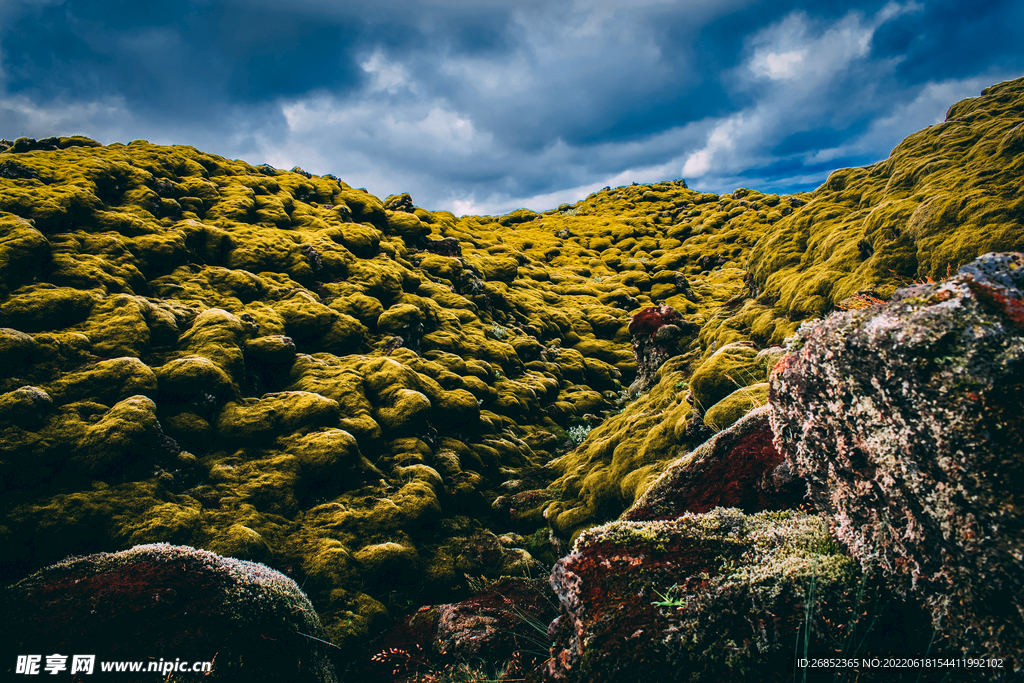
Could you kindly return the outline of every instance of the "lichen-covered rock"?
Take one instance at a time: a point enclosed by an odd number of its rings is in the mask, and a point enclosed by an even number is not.
[[[656,307],[641,310],[633,316],[628,326],[629,333],[633,336],[632,343],[637,365],[637,378],[630,389],[632,393],[639,393],[654,383],[654,376],[658,368],[669,358],[679,353],[680,345],[684,338],[698,332],[698,327],[686,320],[671,306],[661,305]]]
[[[774,434],[769,423],[770,407],[766,405],[756,409],[685,456],[670,464],[666,470],[620,518],[629,521],[673,519],[687,513],[705,513],[716,507],[738,508],[749,514],[767,510],[794,509],[801,503],[806,490],[806,484],[795,477],[773,443]]]
[[[805,326],[771,376],[772,422],[777,444],[797,473],[809,480],[809,497],[834,517],[837,535],[863,563],[877,561],[911,593],[922,596],[932,609],[936,626],[959,639],[971,652],[1010,659],[1019,670],[1024,639],[1021,617],[1024,613],[1024,520],[1016,502],[1024,475],[1024,423],[1024,256],[1015,254],[988,254],[967,265],[949,281],[899,290],[887,305],[833,315],[819,324]]]
[[[5,670],[12,675],[17,654],[40,652],[96,654],[95,672],[99,673],[101,661],[137,660],[164,654],[180,660],[214,662],[210,673],[174,673],[174,681],[268,681],[289,680],[326,683],[338,680],[323,641],[325,636],[314,608],[293,580],[263,565],[229,558],[188,547],[159,544],[137,546],[129,550],[71,558],[39,571],[2,591],[5,619],[2,627]],[[152,680],[152,673],[141,675],[121,674],[119,680]]]
[[[571,553],[557,562],[550,578],[563,610],[548,630],[553,642],[546,670],[547,681],[635,681],[638,671],[656,681],[791,681],[795,670],[794,655],[809,652],[822,656],[853,656],[855,652],[892,653],[924,651],[930,634],[914,632],[924,621],[913,607],[888,599],[873,581],[862,578],[856,563],[831,541],[824,519],[794,511],[744,515],[737,509],[717,508],[705,514],[688,514],[669,522],[615,522],[585,531],[577,540]],[[901,680],[888,670],[882,679],[860,670],[861,680]],[[865,638],[854,645],[844,638],[853,631]],[[917,671],[902,680],[917,680]],[[942,650],[942,644],[936,643],[933,652]]]

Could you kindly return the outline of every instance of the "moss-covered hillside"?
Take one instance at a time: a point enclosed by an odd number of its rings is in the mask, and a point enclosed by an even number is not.
[[[522,209],[501,217],[465,216],[415,207],[407,194],[379,199],[336,178],[227,160],[187,146],[103,145],[82,137],[0,142],[0,533],[2,576],[7,583],[67,556],[167,541],[267,563],[303,585],[335,644],[351,647],[411,607],[467,595],[467,576],[542,575],[581,530],[616,518],[676,459],[766,400],[768,374],[800,322],[890,294],[904,281],[939,277],[985,251],[1024,251],[1024,78],[951,106],[946,121],[911,136],[878,165],[837,171],[816,192],[782,197],[743,188],[723,195],[693,191],[679,181],[604,189],[575,204],[539,213]],[[631,320],[637,312],[663,303],[681,315],[667,361],[651,378],[638,371]]]

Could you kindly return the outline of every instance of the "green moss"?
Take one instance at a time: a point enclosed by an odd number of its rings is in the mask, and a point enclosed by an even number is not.
[[[421,221],[416,215],[402,211],[385,211],[386,217],[386,232],[401,236],[407,244],[414,244],[430,233],[431,228],[429,224]]]
[[[133,396],[117,403],[97,422],[86,429],[79,446],[79,452],[69,460],[71,465],[89,475],[98,476],[125,465],[131,459],[158,447],[162,431],[156,416],[154,402],[146,396]]]
[[[21,371],[24,367],[32,363],[41,352],[39,346],[32,336],[23,332],[9,328],[0,328],[0,362],[3,366],[0,373],[8,375]]]
[[[82,371],[66,374],[46,386],[47,391],[57,404],[70,403],[80,401],[91,401],[111,405],[130,396],[141,395],[155,399],[157,392],[157,375],[137,358],[125,357],[100,362]]]
[[[226,405],[218,417],[216,427],[218,438],[230,441],[255,442],[281,434],[286,434],[315,427],[336,425],[341,415],[338,402],[314,393],[298,391],[288,391],[268,394],[257,400],[247,400],[240,403],[233,402]]]
[[[699,366],[690,378],[690,383],[695,405],[706,413],[723,399],[739,388],[762,382],[766,379],[766,373],[763,367],[758,361],[758,350],[751,344],[744,341],[727,345],[718,350]]]
[[[156,370],[159,389],[162,395],[184,399],[195,399],[204,394],[209,394],[215,397],[228,397],[237,392],[232,383],[230,375],[210,359],[198,356],[187,356],[167,363]]]
[[[45,237],[27,221],[15,215],[0,213],[0,271],[10,276],[0,286],[0,294],[5,295],[12,289],[31,282],[41,273],[50,255],[50,246]]]
[[[714,432],[722,431],[730,426],[754,408],[767,405],[768,393],[768,382],[763,382],[738,389],[716,403],[704,416],[704,425]]]
[[[86,319],[99,298],[95,292],[69,287],[56,287],[41,284],[27,286],[17,291],[0,305],[0,319],[3,325],[25,332],[36,332],[63,329],[76,324]]]
[[[389,334],[400,334],[404,328],[414,328],[422,323],[424,319],[423,313],[415,306],[403,303],[394,305],[380,315],[376,322],[378,332]]]

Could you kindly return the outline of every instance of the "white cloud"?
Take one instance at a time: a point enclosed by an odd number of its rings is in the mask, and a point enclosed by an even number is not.
[[[438,107],[433,107],[427,116],[415,125],[422,131],[441,141],[462,146],[471,144],[477,136],[472,123],[469,119],[461,116],[455,112]]]
[[[760,119],[756,114],[752,115],[740,113],[731,116],[723,120],[714,127],[707,139],[706,145],[700,150],[689,155],[682,168],[682,174],[684,178],[700,178],[707,175],[723,152],[727,152],[735,148],[737,139],[742,136],[748,137],[756,134],[759,128]]]
[[[413,93],[417,92],[415,84],[411,82],[407,71],[403,65],[387,60],[381,49],[377,48],[367,59],[360,63],[362,70],[372,76],[371,91],[385,91],[391,94],[396,94],[401,88],[407,88]]]
[[[803,64],[807,52],[806,48],[782,53],[769,53],[763,57],[763,64],[758,64],[756,58],[753,68],[761,74],[775,80],[790,78],[799,75],[799,69]]]
[[[452,77],[488,98],[506,99],[526,93],[537,84],[534,77],[535,65],[530,63],[521,55],[513,56],[505,54],[500,61],[484,58],[445,58],[440,65],[440,72]]]
[[[874,32],[884,23],[898,16],[921,8],[911,1],[905,4],[889,3],[868,20],[858,12],[850,12],[835,24],[822,31],[815,31],[806,13],[799,11],[791,13],[782,20],[756,34],[750,42],[754,50],[747,67],[754,77],[775,80],[803,81],[805,86],[814,86],[833,77],[856,61],[869,55]]]

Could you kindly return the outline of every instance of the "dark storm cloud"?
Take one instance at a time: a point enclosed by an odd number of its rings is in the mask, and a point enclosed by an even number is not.
[[[190,144],[221,155],[336,175],[380,195],[409,190],[420,205],[463,211],[503,211],[525,205],[541,209],[579,198],[600,186],[685,177],[698,188],[725,192],[741,185],[781,191],[813,188],[837,167],[876,162],[907,134],[937,121],[951,103],[999,80],[1024,74],[1024,6],[1014,0],[969,3],[950,0],[826,3],[740,0],[434,1],[429,2],[292,0],[150,1],[0,0],[0,137],[82,133],[106,142],[144,138],[154,142]]]

